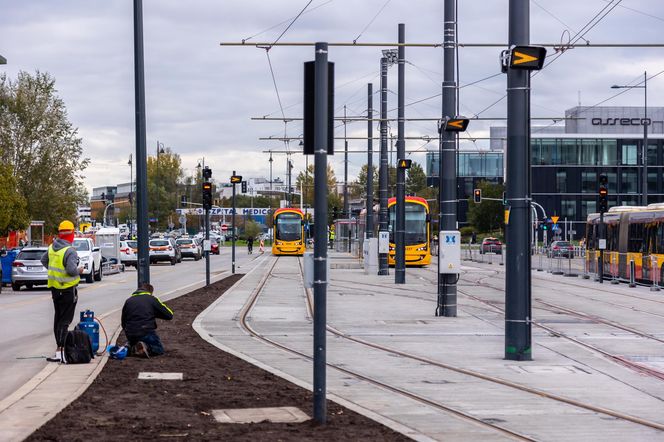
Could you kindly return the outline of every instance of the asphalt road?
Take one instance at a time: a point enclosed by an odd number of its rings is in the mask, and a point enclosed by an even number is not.
[[[30,291],[23,289],[18,293],[5,286],[0,295],[0,378],[0,400],[5,398],[44,368],[48,363],[44,358],[53,356],[56,347],[53,335],[53,307],[49,289],[40,286]],[[135,269],[129,268],[123,273],[105,276],[103,280],[92,284],[81,283],[79,287],[79,298],[76,308],[76,313],[71,328],[80,321],[78,312],[88,309],[93,310],[98,317],[121,308],[126,298],[135,290],[137,274]],[[196,262],[186,258],[182,263],[172,266],[166,262],[150,266],[151,283],[155,286],[155,294],[163,300],[169,299],[169,294],[179,290],[205,281],[205,259]],[[211,256],[211,277],[227,275],[231,275],[230,248],[222,248],[220,256]],[[236,273],[244,273],[250,265],[251,261],[260,255],[247,255],[245,247],[238,247],[236,251]],[[104,345],[103,334],[100,338],[100,345]]]

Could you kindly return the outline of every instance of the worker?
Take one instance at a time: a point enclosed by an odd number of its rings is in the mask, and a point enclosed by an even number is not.
[[[174,312],[165,304],[153,295],[154,289],[150,283],[143,283],[125,302],[122,311],[121,324],[130,347],[130,355],[146,358],[164,354],[164,347],[159,337],[156,333],[157,326],[156,319],[172,320]]]
[[[83,266],[79,266],[79,258],[76,250],[72,245],[75,233],[74,225],[71,221],[65,220],[60,223],[58,230],[58,236],[48,248],[41,258],[41,263],[47,270],[48,279],[47,284],[51,291],[54,308],[54,333],[57,347],[54,358],[46,358],[51,362],[62,362],[62,351],[69,326],[73,319],[77,302],[77,287],[80,281],[80,274],[83,270]]]
[[[334,226],[331,227],[329,231],[329,248],[332,249],[334,244],[335,237],[335,233]]]
[[[248,236],[247,240],[248,254],[252,254],[253,252],[253,244],[254,240],[253,236]]]

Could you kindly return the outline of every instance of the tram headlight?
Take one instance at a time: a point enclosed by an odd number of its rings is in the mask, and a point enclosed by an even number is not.
[[[426,245],[421,247],[420,247],[415,250],[417,251],[425,251],[427,250],[427,246]]]
[[[390,252],[395,250],[395,247],[390,245],[389,248],[389,250]]]

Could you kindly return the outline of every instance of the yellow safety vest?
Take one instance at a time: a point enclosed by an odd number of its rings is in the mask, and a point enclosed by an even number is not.
[[[150,292],[144,291],[137,291],[131,294],[131,296],[135,296],[144,295],[152,296],[165,308],[172,314],[174,314],[174,312],[165,304],[157,297],[152,295]]]
[[[80,281],[79,275],[73,276],[67,274],[64,262],[65,253],[71,247],[65,247],[57,251],[53,250],[52,244],[48,249],[48,288],[53,288],[61,290],[76,286]]]

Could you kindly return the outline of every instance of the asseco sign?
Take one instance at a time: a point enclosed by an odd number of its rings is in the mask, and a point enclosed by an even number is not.
[[[613,126],[617,125],[626,126],[632,126],[651,125],[651,118],[592,118],[591,124],[595,126]]]

